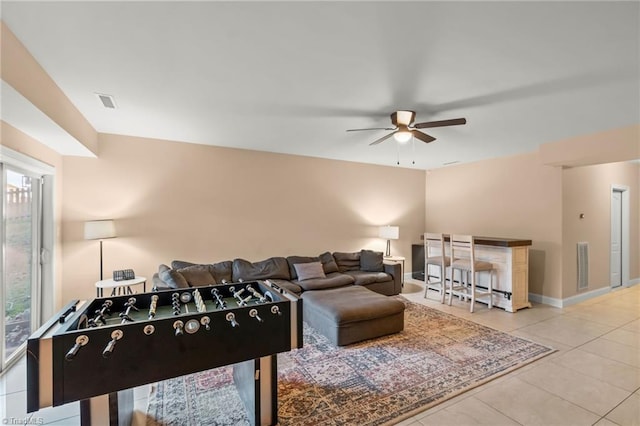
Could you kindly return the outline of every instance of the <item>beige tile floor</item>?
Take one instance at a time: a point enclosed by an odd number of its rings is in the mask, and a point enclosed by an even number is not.
[[[431,292],[429,300],[423,298],[423,283],[407,279],[403,293],[408,299],[455,315],[553,347],[558,352],[454,398],[400,423],[405,426],[438,425],[596,425],[600,426],[613,425],[627,426],[640,425],[640,285],[613,291],[605,295],[562,309],[539,305],[512,314],[497,308],[490,310],[479,304],[473,314],[468,313],[468,304],[457,301],[451,307],[437,303],[435,294]],[[58,407],[44,409],[31,414],[26,414],[26,378],[24,361],[20,361],[0,378],[0,418],[5,424],[79,425],[79,403],[73,403]],[[144,424],[149,386],[143,386],[134,390],[136,412],[133,425]]]
[[[478,424],[499,425],[640,425],[640,285],[615,290],[605,295],[562,309],[539,304],[512,314],[499,309],[488,310],[485,305],[478,305],[473,314],[468,312],[466,303],[457,301],[450,307],[437,302],[435,293],[430,293],[430,300],[423,299],[422,287],[418,281],[409,281],[403,294],[410,300],[504,331],[553,347],[557,352],[500,378],[463,394],[400,423],[407,426],[436,425],[474,425]]]

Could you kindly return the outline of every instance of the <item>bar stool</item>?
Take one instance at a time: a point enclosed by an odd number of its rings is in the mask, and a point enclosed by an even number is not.
[[[445,299],[446,281],[446,269],[450,264],[450,257],[445,255],[444,237],[442,233],[424,233],[425,275],[425,291],[424,298],[427,298],[427,294],[430,289],[440,292],[440,302],[444,303]],[[429,274],[429,266],[434,266],[440,268],[439,281],[429,281],[433,276]]]
[[[493,264],[489,262],[479,261],[475,259],[475,248],[473,236],[467,235],[450,235],[450,242],[451,270],[450,290],[448,304],[451,305],[453,294],[465,299],[470,298],[470,312],[474,313],[474,305],[478,296],[483,297],[488,296],[488,308],[491,309],[493,305],[493,273],[494,269]],[[486,271],[491,273],[487,291],[477,289],[477,273]],[[460,270],[460,281],[456,286],[453,279],[455,270]],[[460,254],[466,255],[460,258]]]

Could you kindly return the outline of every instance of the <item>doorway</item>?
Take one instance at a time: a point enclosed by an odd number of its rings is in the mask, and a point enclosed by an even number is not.
[[[612,288],[620,287],[628,282],[629,276],[629,197],[629,187],[622,185],[613,184],[611,188],[610,230],[611,228],[610,241],[610,284]]]

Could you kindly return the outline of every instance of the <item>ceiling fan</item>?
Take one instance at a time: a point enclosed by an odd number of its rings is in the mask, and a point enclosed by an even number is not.
[[[393,136],[395,140],[401,143],[409,141],[412,136],[426,143],[429,143],[437,139],[429,135],[416,129],[418,129],[458,125],[466,124],[466,119],[462,118],[418,123],[414,123],[416,113],[412,111],[399,110],[390,115],[392,124],[396,127],[390,128],[378,128],[350,129],[346,132],[356,131],[379,130],[389,130],[394,132],[381,137],[368,145],[374,145],[378,144]]]

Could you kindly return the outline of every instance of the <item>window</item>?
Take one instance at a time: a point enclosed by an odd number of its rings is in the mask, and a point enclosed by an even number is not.
[[[0,180],[3,197],[0,206],[0,234],[1,238],[0,251],[0,296],[2,312],[0,314],[0,371],[18,359],[23,352],[27,338],[40,324],[42,308],[41,297],[46,287],[51,288],[53,281],[53,266],[49,256],[43,255],[52,251],[53,220],[51,208],[45,208],[45,198],[52,206],[52,168],[25,156],[0,146]],[[53,299],[48,303],[53,306]]]

